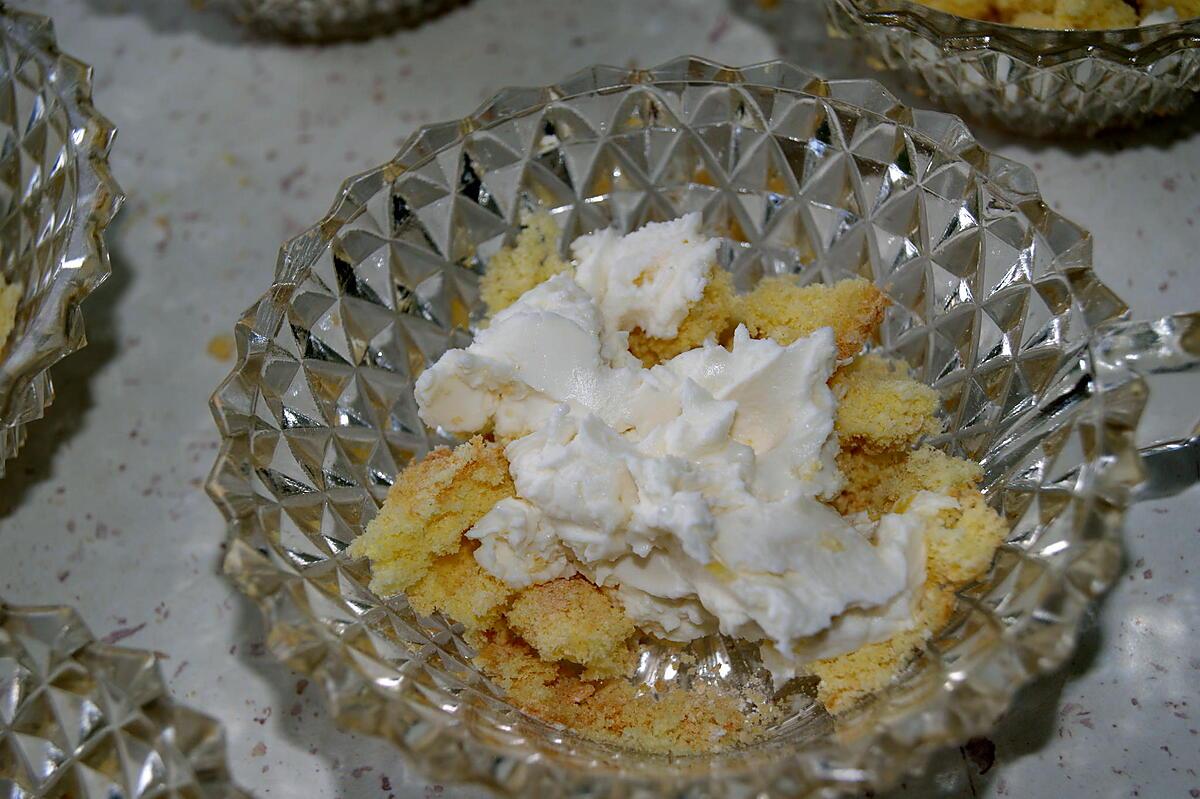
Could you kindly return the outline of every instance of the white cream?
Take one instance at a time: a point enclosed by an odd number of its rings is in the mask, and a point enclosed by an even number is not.
[[[476,559],[487,571],[513,588],[523,588],[534,584],[572,576],[576,570],[554,529],[543,522],[543,518],[536,508],[522,499],[510,498],[500,501],[467,533],[468,537],[479,541],[480,545],[474,554]]]
[[[911,624],[911,599],[924,577],[922,528],[935,500],[915,502],[908,512],[886,516],[878,523],[844,518],[823,502],[839,492],[843,479],[836,465],[835,400],[827,384],[837,356],[832,330],[822,329],[785,347],[737,329],[731,350],[710,342],[647,370],[625,350],[626,333],[637,326],[655,335],[673,335],[690,302],[700,297],[712,267],[717,243],[700,235],[697,215],[621,236],[606,230],[576,241],[577,273],[554,276],[498,315],[467,349],[448,352],[420,377],[416,394],[423,420],[458,434],[493,429],[512,440],[505,449],[518,498],[501,502],[467,534],[481,543],[474,556],[484,569],[516,588],[580,571],[598,584],[614,586],[629,615],[645,632],[683,642],[715,632],[767,643],[764,654],[781,679],[811,657],[844,652]]]
[[[605,351],[611,358],[626,350],[626,338],[623,334],[638,328],[655,338],[674,338],[690,304],[700,298],[707,283],[720,241],[703,235],[700,229],[701,217],[697,211],[668,222],[650,223],[624,237],[610,227],[579,238],[570,245],[576,264],[575,279],[594,300],[606,323]]]
[[[1164,9],[1156,10],[1145,15],[1141,20],[1139,24],[1140,27],[1148,27],[1153,25],[1164,24],[1179,21],[1180,17],[1176,9],[1172,6]]]

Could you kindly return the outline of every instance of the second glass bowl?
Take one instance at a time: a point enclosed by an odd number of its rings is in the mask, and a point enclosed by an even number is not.
[[[1092,134],[1102,129],[1135,124],[1164,115],[1176,113],[1190,105],[1200,87],[1200,18],[1130,29],[1057,31],[1023,28],[959,17],[906,0],[826,0],[832,32],[861,41],[888,67],[902,71],[939,102],[956,111],[990,119],[1013,130],[1032,135]]]

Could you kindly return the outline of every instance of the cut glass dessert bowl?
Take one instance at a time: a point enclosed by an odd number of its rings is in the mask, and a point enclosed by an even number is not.
[[[988,730],[1023,683],[1058,666],[1072,651],[1079,618],[1119,571],[1122,514],[1143,474],[1134,435],[1148,392],[1138,361],[1096,344],[1127,309],[1091,271],[1091,238],[1042,202],[1030,171],[981,148],[954,116],[906,108],[873,81],[827,81],[778,61],[737,69],[687,57],[645,71],[596,66],[549,87],[507,89],[465,119],[422,128],[389,163],[346,181],[328,217],[283,247],[272,287],[237,323],[238,364],[211,400],[223,442],[207,488],[230,523],[226,572],[266,615],[271,652],[321,684],[339,724],[389,739],[438,780],[476,780],[508,795],[826,795],[882,787],[923,766],[932,751]],[[706,231],[729,239],[718,257],[744,291],[765,275],[793,274],[807,283],[862,275],[891,298],[878,349],[904,361],[941,395],[946,432],[929,442],[983,465],[983,491],[1012,529],[987,578],[961,595],[952,622],[936,634],[890,687],[833,719],[801,694],[777,698],[790,709],[758,744],[701,755],[668,757],[596,742],[524,715],[473,667],[460,628],[440,617],[419,618],[401,596],[382,600],[368,591],[368,564],[347,554],[406,463],[446,440],[418,419],[412,384],[448,348],[466,346],[482,313],[478,284],[494,253],[513,241],[524,213],[549,211],[562,231],[562,247],[583,233],[614,225],[622,231],[699,210]],[[650,645],[643,650],[638,679],[683,685],[698,678],[735,691],[762,675],[752,648],[714,637],[690,666]]]
[[[398,28],[411,27],[461,4],[466,0],[225,0],[240,20],[260,31],[293,40],[314,42],[375,36]]]
[[[1133,124],[1180,111],[1190,105],[1200,87],[1200,19],[1187,19],[1144,27],[1106,30],[1049,30],[1018,27],[957,16],[906,0],[826,0],[832,31],[864,43],[887,67],[902,70],[938,101],[959,112],[985,117],[1026,135],[1091,134],[1105,128]]]
[[[25,439],[27,424],[41,417],[54,397],[49,367],[85,344],[81,303],[109,274],[109,259],[102,235],[124,199],[109,173],[107,158],[115,130],[91,105],[91,68],[59,51],[49,18],[13,10],[0,3],[0,169],[0,275],[9,286],[20,286],[14,326],[6,341],[0,341],[0,476]]]
[[[23,799],[123,799],[127,797],[161,797],[165,799],[248,799],[230,780],[223,729],[216,720],[173,701],[161,674],[156,653],[97,643],[74,609],[56,606],[15,606],[0,601],[0,738],[4,754],[0,759],[0,795]]]

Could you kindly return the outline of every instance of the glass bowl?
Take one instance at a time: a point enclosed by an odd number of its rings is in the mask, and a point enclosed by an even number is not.
[[[6,344],[0,341],[0,477],[6,460],[15,455],[26,437],[25,425],[41,417],[54,398],[49,367],[86,343],[80,303],[108,276],[111,267],[102,235],[124,199],[108,170],[108,154],[115,132],[111,124],[92,107],[90,67],[58,51],[51,20],[39,15],[15,11],[0,3],[0,132],[4,142],[0,154],[0,271],[8,282],[23,285],[14,328]]]
[[[467,0],[228,0],[238,19],[262,32],[298,41],[316,42],[369,37],[400,28],[411,27],[461,4]]]
[[[1094,133],[1105,128],[1134,124],[1185,109],[1200,89],[1200,18],[1130,29],[1061,31],[1032,29],[979,21],[946,13],[906,0],[826,0],[831,32],[862,41],[888,67],[902,71],[935,99],[956,111],[990,119],[1016,131],[1035,136]]]
[[[932,750],[987,731],[1023,683],[1056,667],[1071,653],[1080,616],[1120,570],[1123,511],[1142,472],[1134,438],[1147,387],[1127,358],[1098,372],[1093,335],[1127,310],[1091,271],[1091,237],[1046,207],[1029,170],[983,150],[954,116],[906,108],[874,81],[827,81],[779,61],[737,69],[686,57],[648,70],[595,66],[552,86],[504,90],[467,118],[419,129],[389,163],[347,180],[327,217],[283,247],[272,287],[236,324],[238,363],[211,399],[223,443],[206,487],[228,521],[227,574],[265,613],[270,651],[321,685],[339,725],[388,738],[438,781],[473,780],[512,796],[810,796],[880,788],[923,766]],[[368,591],[368,564],[345,551],[385,496],[398,470],[441,440],[417,416],[412,384],[420,371],[449,347],[465,346],[481,313],[477,280],[496,251],[513,240],[523,211],[550,211],[567,240],[613,223],[624,230],[698,209],[709,232],[734,237],[720,258],[743,290],[767,274],[792,273],[809,282],[864,275],[894,300],[881,329],[881,345],[942,394],[947,431],[933,443],[983,464],[985,493],[1012,529],[986,580],[963,594],[952,619],[892,685],[834,720],[804,701],[758,745],[700,756],[662,757],[589,741],[521,714],[472,665],[459,627],[440,617],[420,618],[401,597],[382,599]],[[753,676],[757,663],[737,647],[716,639],[694,669],[642,672],[643,678],[681,681],[715,674],[734,687]]]
[[[223,729],[214,719],[172,701],[154,653],[97,643],[74,609],[54,606],[13,606],[0,602],[0,738],[5,748],[0,760],[0,794],[15,799],[53,799],[97,797],[195,797],[199,799],[248,799],[230,780]]]

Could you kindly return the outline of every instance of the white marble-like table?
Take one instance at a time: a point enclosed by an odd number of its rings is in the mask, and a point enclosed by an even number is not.
[[[547,83],[593,63],[650,65],[689,52],[740,65],[776,55],[777,44],[715,0],[479,0],[415,31],[323,49],[258,42],[195,0],[19,0],[15,4],[54,15],[63,48],[96,66],[96,103],[120,128],[112,165],[130,200],[110,235],[115,275],[86,305],[90,346],[55,369],[59,398],[0,487],[0,595],[15,603],[73,603],[100,638],[164,652],[163,668],[175,696],[224,720],[235,777],[260,797],[451,797],[477,794],[417,779],[386,744],[337,732],[303,679],[274,664],[264,650],[257,612],[217,573],[224,534],[221,518],[201,489],[218,444],[206,399],[231,366],[219,347],[238,315],[268,286],[280,242],[323,214],[343,178],[386,159],[417,125],[463,115],[502,85]],[[943,755],[926,778],[911,780],[896,796],[1200,797],[1199,644],[1194,630],[1200,606],[1200,490],[1138,508],[1129,517],[1127,572],[1099,610],[1069,667],[1029,689],[993,735],[994,764],[984,745]],[[999,152],[1032,165],[1051,204],[1095,233],[1097,270],[1143,318],[1200,307],[1200,112],[1089,144],[1039,144],[980,128],[980,138]],[[787,47],[793,59],[833,78],[868,72],[841,43],[828,43],[815,11],[810,36]]]

